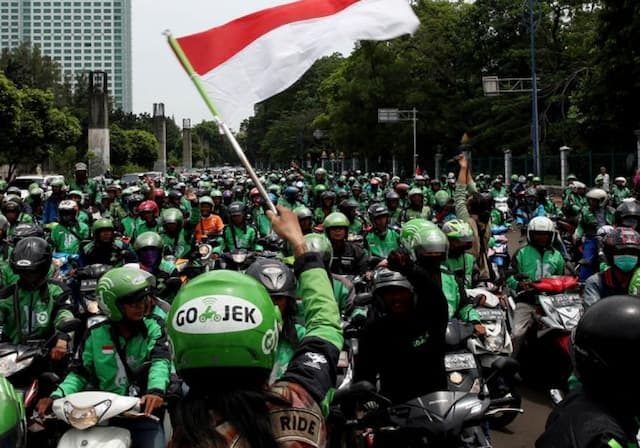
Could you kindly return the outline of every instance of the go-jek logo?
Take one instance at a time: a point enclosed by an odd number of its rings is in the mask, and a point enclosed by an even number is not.
[[[199,297],[184,304],[179,308],[173,318],[173,327],[182,333],[195,334],[228,333],[249,330],[257,327],[263,322],[262,312],[250,302],[236,296],[224,295]]]

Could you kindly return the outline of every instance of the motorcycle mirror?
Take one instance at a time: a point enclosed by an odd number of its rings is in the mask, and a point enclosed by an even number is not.
[[[354,302],[356,306],[366,306],[372,303],[373,299],[373,295],[369,292],[366,292],[358,294],[355,297]]]
[[[76,318],[71,318],[73,319],[68,319],[61,322],[57,327],[58,330],[62,332],[67,333],[73,332],[81,328],[82,324],[81,320],[80,320]]]

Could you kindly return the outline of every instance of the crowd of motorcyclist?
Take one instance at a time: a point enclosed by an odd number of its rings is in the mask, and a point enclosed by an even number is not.
[[[140,397],[143,413],[161,418],[116,421],[131,431],[134,447],[162,447],[167,443],[161,419],[168,408],[173,428],[171,446],[323,446],[329,437],[326,421],[336,386],[336,368],[346,326],[358,327],[359,348],[352,381],[367,381],[394,404],[447,388],[445,331],[452,318],[469,323],[479,339],[487,332],[466,290],[479,285],[499,285],[500,295],[518,295],[511,334],[516,357],[526,335],[536,324],[537,300],[531,284],[543,278],[573,273],[584,282],[585,317],[574,332],[575,374],[571,381],[573,391],[553,412],[537,447],[634,446],[637,429],[632,408],[638,397],[633,386],[623,394],[608,394],[604,387],[629,354],[623,350],[640,341],[639,302],[603,297],[639,294],[640,208],[624,177],[598,176],[592,189],[571,175],[561,197],[553,198],[537,176],[513,175],[510,179],[472,174],[465,156],[458,156],[458,172],[431,179],[425,173],[406,180],[386,173],[345,172],[334,176],[321,167],[307,173],[293,162],[290,168],[258,173],[271,201],[278,206],[278,216],[270,212],[251,178],[241,171],[168,172],[166,177],[142,177],[130,186],[113,179],[89,179],[85,163],[76,164],[74,177],[67,182],[55,180],[48,191],[34,183],[25,195],[0,180],[0,274],[0,341],[17,345],[31,339],[46,339],[50,365],[61,377],[51,395],[40,397],[33,413],[46,416],[54,400],[90,388]],[[81,339],[58,329],[83,307],[75,272],[93,264],[111,267],[97,280],[96,297],[105,320],[91,327]],[[527,242],[515,252],[503,279],[489,258],[497,234],[521,229]],[[181,267],[202,259],[206,245],[212,271],[190,278]],[[0,447],[11,446],[21,437],[14,428],[0,437]],[[67,256],[71,270],[62,276],[58,254]],[[356,294],[365,290],[372,293],[372,301],[359,304]],[[283,424],[304,415],[308,425]],[[0,380],[0,395],[9,397],[9,386]],[[6,412],[20,396],[0,404]],[[240,253],[248,255],[246,263],[231,256]]]

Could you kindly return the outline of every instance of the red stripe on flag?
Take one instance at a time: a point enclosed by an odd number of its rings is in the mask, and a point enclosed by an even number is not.
[[[225,62],[254,41],[273,30],[290,23],[329,16],[337,13],[362,0],[301,0],[296,2],[274,7],[259,11],[206,31],[182,37],[177,39],[185,54],[198,74],[203,75]]]

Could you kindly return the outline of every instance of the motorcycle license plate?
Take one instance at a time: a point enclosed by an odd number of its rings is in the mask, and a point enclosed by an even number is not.
[[[577,294],[557,294],[552,296],[548,296],[552,303],[554,307],[559,308],[578,305],[582,303],[581,297]]]
[[[496,309],[478,308],[480,309],[476,309],[482,322],[497,321],[504,319],[504,311]]]
[[[97,283],[97,279],[83,279],[85,280],[81,280],[80,289],[82,291],[92,291],[96,289]]]
[[[467,370],[476,368],[476,364],[475,357],[470,353],[454,353],[445,355],[445,368],[447,372],[463,370]]]

